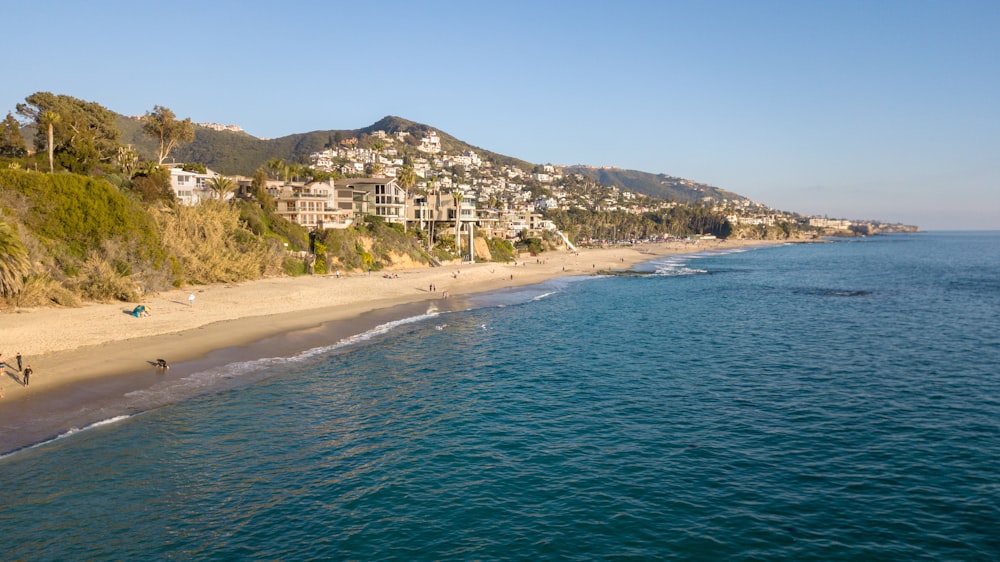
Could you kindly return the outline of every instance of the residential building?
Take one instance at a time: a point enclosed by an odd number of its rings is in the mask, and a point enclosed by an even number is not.
[[[189,206],[196,205],[202,201],[215,198],[215,193],[207,186],[210,180],[221,175],[208,169],[205,173],[184,170],[181,164],[167,164],[170,174],[170,185],[177,199],[181,204]]]
[[[356,206],[363,205],[366,209],[365,213],[374,215],[382,218],[388,222],[403,224],[406,220],[406,193],[394,178],[345,178],[335,180],[334,185],[337,190],[350,190],[355,193]]]
[[[311,229],[338,228],[345,228],[353,222],[353,213],[349,211],[345,212],[337,207],[335,199],[335,189],[332,182],[314,182],[309,184],[293,183],[287,183],[277,187],[268,186],[268,191],[274,199],[276,206],[276,213],[290,221]]]

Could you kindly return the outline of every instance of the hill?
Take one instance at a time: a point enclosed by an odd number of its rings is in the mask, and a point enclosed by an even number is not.
[[[634,170],[606,167],[596,167],[580,165],[564,167],[565,173],[579,174],[602,185],[614,186],[620,189],[632,191],[656,198],[682,202],[689,204],[699,203],[708,198],[713,201],[749,201],[746,197],[713,186],[663,174],[655,174]]]
[[[250,176],[259,167],[274,158],[292,162],[307,163],[310,154],[329,148],[342,138],[360,138],[380,130],[390,134],[407,131],[412,139],[418,140],[430,132],[436,132],[440,138],[442,149],[449,153],[459,153],[470,150],[476,151],[483,159],[499,164],[505,164],[530,169],[532,164],[471,145],[429,126],[393,116],[388,116],[364,128],[340,130],[320,130],[271,139],[259,139],[244,132],[220,131],[196,125],[195,141],[177,147],[171,154],[171,159],[180,162],[198,162],[223,174]],[[140,120],[119,115],[117,124],[122,132],[122,143],[133,145],[143,157],[153,158],[156,148],[155,143],[142,133]]]
[[[173,160],[181,162],[198,162],[224,174],[250,176],[259,167],[272,158],[293,162],[307,163],[309,154],[331,147],[340,139],[365,137],[382,130],[391,135],[400,132],[409,132],[408,141],[415,142],[433,131],[439,136],[443,152],[452,154],[474,151],[482,158],[494,164],[512,166],[531,172],[535,164],[474,146],[431,126],[395,116],[387,116],[373,124],[359,129],[321,130],[264,140],[243,132],[221,131],[199,126],[193,142],[177,147],[170,156]],[[563,168],[566,174],[577,174],[603,185],[612,186],[656,198],[687,203],[700,203],[708,198],[713,201],[747,201],[746,197],[709,185],[668,175],[615,168],[576,165]],[[142,134],[141,124],[138,120],[121,116],[118,121],[124,143],[133,145],[146,159],[154,156],[156,146],[151,139]]]

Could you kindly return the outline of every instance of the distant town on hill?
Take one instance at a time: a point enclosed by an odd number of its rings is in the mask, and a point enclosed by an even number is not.
[[[540,211],[581,209],[642,213],[671,204],[704,205],[726,215],[736,234],[751,238],[786,237],[794,226],[825,235],[875,234],[889,232],[913,232],[918,227],[875,220],[803,216],[793,211],[779,210],[722,188],[674,176],[610,167],[531,163],[473,146],[433,127],[389,115],[366,128],[345,130],[320,130],[267,140],[252,136],[237,125],[199,124],[193,141],[177,147],[171,157],[178,162],[198,162],[221,174],[246,176],[273,159],[312,167],[344,177],[363,177],[374,169],[382,176],[395,179],[403,167],[412,167],[418,178],[416,187],[423,190],[429,185],[451,190],[457,188],[481,201],[536,201]],[[153,141],[142,134],[140,117],[118,119],[123,141],[135,146],[142,153],[154,153]]]
[[[91,101],[37,91],[0,121],[0,307],[71,306],[83,301],[136,301],[150,292],[193,284],[235,282],[277,275],[325,274],[336,271],[373,271],[474,261],[506,262],[565,248],[635,244],[682,238],[693,244],[706,239],[810,240],[831,236],[856,236],[917,230],[916,226],[802,215],[773,208],[718,187],[668,175],[606,167],[528,162],[473,146],[431,126],[389,116],[363,129],[315,131],[272,139],[254,138],[237,125],[197,124],[160,105],[135,118],[123,116]]]

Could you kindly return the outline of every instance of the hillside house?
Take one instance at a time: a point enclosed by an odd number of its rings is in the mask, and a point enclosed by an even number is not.
[[[816,217],[811,217],[808,222],[809,226],[838,231],[846,231],[850,229],[852,222],[848,220],[840,219],[831,219]]]
[[[170,186],[179,202],[184,205],[190,206],[199,204],[201,201],[215,198],[215,194],[208,186],[208,181],[221,175],[209,169],[204,173],[183,170],[180,163],[167,165],[170,173]]]
[[[331,182],[314,182],[309,184],[293,183],[288,183],[275,187],[269,186],[268,190],[276,203],[276,214],[304,227],[312,229],[337,228],[345,228],[350,225],[353,220],[353,214],[349,212],[342,212],[337,207],[335,199],[335,189]]]
[[[338,192],[350,190],[354,194],[355,212],[374,215],[383,218],[386,222],[404,224],[407,218],[406,207],[406,193],[394,178],[345,178],[335,180],[334,187]]]

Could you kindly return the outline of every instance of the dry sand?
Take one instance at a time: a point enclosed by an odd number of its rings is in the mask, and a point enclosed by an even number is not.
[[[89,395],[121,391],[108,381],[130,374],[155,371],[150,362],[163,357],[173,364],[196,361],[214,351],[243,346],[274,336],[340,322],[345,337],[364,330],[358,319],[377,310],[388,313],[397,308],[429,301],[455,308],[463,295],[537,283],[555,277],[594,274],[602,270],[623,270],[661,255],[727,248],[758,243],[751,241],[700,241],[696,244],[677,242],[629,247],[547,253],[538,258],[526,257],[514,263],[453,264],[440,267],[390,271],[392,278],[384,278],[384,272],[269,279],[243,283],[191,287],[158,294],[141,303],[89,304],[80,308],[39,309],[0,314],[0,352],[6,365],[0,377],[0,453],[14,443],[1,434],[14,428],[5,418],[20,416],[27,408],[52,410],[71,396],[74,404],[101,397],[80,394],[83,387]],[[29,386],[24,386],[14,358],[19,351],[33,371]],[[147,304],[152,315],[138,319],[129,313],[136,304]],[[192,306],[188,297],[192,293],[196,296]]]

